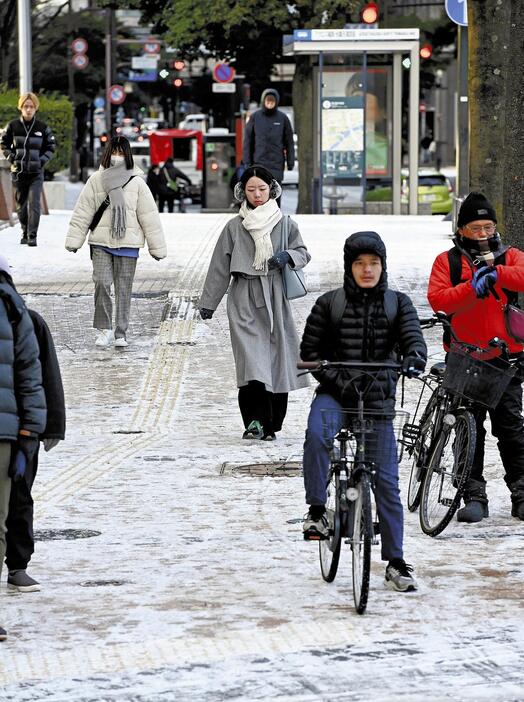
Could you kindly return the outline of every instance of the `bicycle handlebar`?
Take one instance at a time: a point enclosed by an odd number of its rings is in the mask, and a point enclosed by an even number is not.
[[[335,369],[350,368],[367,371],[388,369],[401,371],[402,366],[400,363],[392,362],[370,362],[348,361],[324,361],[299,361],[297,364],[297,369],[312,370]]]
[[[447,314],[438,310],[432,317],[419,319],[422,328],[430,328],[440,324],[448,329],[453,340],[461,346],[473,352],[477,352],[484,353],[489,351],[494,348],[499,348],[503,357],[509,358],[509,350],[506,342],[498,337],[494,337],[489,340],[486,347],[481,347],[461,340],[457,337],[452,328],[451,323]]]

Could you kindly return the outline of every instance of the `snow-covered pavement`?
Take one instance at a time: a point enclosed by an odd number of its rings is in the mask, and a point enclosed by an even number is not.
[[[73,255],[62,249],[69,213],[56,211],[42,220],[37,249],[19,246],[19,228],[0,230],[0,249],[12,262],[14,279],[30,305],[44,314],[55,336],[65,384],[68,413],[67,440],[41,459],[35,487],[37,546],[29,572],[43,584],[41,593],[18,594],[6,591],[4,570],[0,593],[0,623],[10,634],[0,645],[0,700],[28,701],[216,702],[223,700],[321,701],[326,700],[524,700],[524,676],[522,611],[524,578],[522,542],[524,525],[510,516],[510,502],[494,442],[487,447],[487,471],[491,517],[478,525],[453,524],[436,540],[421,533],[417,514],[406,513],[405,558],[415,566],[420,590],[403,596],[385,589],[378,547],[374,549],[371,590],[367,613],[360,617],[353,610],[349,550],[346,546],[336,581],[328,586],[320,577],[317,546],[302,541],[303,486],[294,464],[300,461],[304,429],[312,388],[292,394],[285,429],[274,444],[243,442],[224,303],[210,322],[200,321],[194,310],[212,249],[227,215],[162,215],[168,242],[169,259],[157,263],[144,252],[138,262],[129,349],[101,350],[93,347],[91,266],[87,247]],[[425,293],[431,263],[437,253],[449,247],[450,224],[431,217],[296,216],[313,258],[307,269],[309,296],[294,303],[299,331],[317,295],[341,282],[343,241],[352,231],[376,229],[387,243],[390,284],[409,293],[423,315],[428,311]],[[275,477],[259,475],[241,466],[278,463],[289,468]],[[435,360],[441,357],[438,330],[427,335]],[[413,381],[405,392],[411,409],[418,386]],[[401,468],[404,493],[410,466],[405,461]]]

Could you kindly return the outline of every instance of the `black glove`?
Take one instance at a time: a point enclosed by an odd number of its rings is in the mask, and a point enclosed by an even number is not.
[[[409,356],[404,357],[402,364],[402,373],[409,378],[418,377],[424,372],[426,363],[423,359],[417,356]]]
[[[200,308],[199,313],[200,311],[200,315],[203,320],[211,319],[215,311],[207,308]]]
[[[286,251],[282,251],[268,259],[268,269],[281,269],[292,261],[290,254]]]

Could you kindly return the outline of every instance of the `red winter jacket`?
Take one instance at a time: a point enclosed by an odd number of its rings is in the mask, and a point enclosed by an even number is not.
[[[478,299],[471,284],[474,269],[472,263],[462,254],[462,264],[461,283],[454,287],[451,282],[448,255],[445,251],[437,257],[433,265],[428,286],[428,300],[434,311],[442,311],[449,315],[453,315],[451,322],[453,331],[460,340],[484,347],[494,337],[498,337],[506,341],[511,353],[521,353],[524,347],[509,336],[506,330],[502,306],[508,300],[502,289],[519,292],[524,292],[524,253],[517,248],[509,248],[505,253],[505,265],[495,265],[498,276],[495,289],[500,297],[499,301],[491,294],[486,298]]]

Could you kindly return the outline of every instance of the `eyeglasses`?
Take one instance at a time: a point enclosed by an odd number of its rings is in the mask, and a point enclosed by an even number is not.
[[[492,224],[487,225],[474,225],[472,226],[466,225],[466,227],[471,233],[476,234],[480,234],[483,230],[486,234],[490,235],[494,234],[496,230],[496,225]]]

